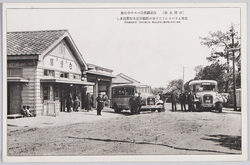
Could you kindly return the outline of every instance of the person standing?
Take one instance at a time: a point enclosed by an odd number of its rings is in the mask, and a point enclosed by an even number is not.
[[[181,107],[182,112],[184,108],[185,112],[186,110],[186,94],[182,91],[179,97],[180,99]]]
[[[136,103],[135,102],[136,96],[132,96],[129,100],[129,104],[130,108],[132,114],[134,114],[136,110],[135,111],[136,108],[136,104],[135,106]]]
[[[137,111],[134,113],[139,114],[140,114],[141,108],[141,95],[140,97],[141,93],[139,91],[138,95],[135,100],[136,106],[135,110]]]
[[[87,95],[85,99],[85,111],[86,109],[88,113],[90,109],[91,110],[92,103],[92,99],[91,98],[90,93],[87,93]]]
[[[103,101],[100,93],[99,92],[97,99],[96,97],[97,105],[97,115],[101,115],[101,111],[103,108]]]
[[[74,102],[74,106],[73,107],[74,111],[78,112],[78,108],[79,108],[80,101],[78,97],[79,96],[76,96]]]
[[[171,97],[172,99],[172,110],[173,112],[177,111],[176,105],[177,99],[177,95],[175,91],[175,89],[172,93]]]
[[[189,92],[187,100],[188,100],[188,109],[189,113],[191,111],[193,111],[194,107],[194,94],[193,96],[192,92]]]
[[[71,110],[73,100],[72,99],[72,95],[70,92],[67,97],[66,105],[67,109],[67,112],[70,112]]]

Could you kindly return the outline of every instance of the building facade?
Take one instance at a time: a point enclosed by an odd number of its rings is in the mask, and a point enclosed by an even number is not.
[[[29,105],[31,112],[37,115],[56,115],[60,112],[66,111],[66,100],[70,93],[74,99],[77,95],[80,100],[80,108],[84,109],[84,99],[88,90],[95,87],[96,83],[87,81],[87,75],[88,67],[77,47],[74,43],[73,40],[67,30],[53,30],[49,31],[39,31],[17,32],[7,32],[7,61],[8,107],[8,114],[16,114],[20,113],[21,107],[24,105]],[[112,78],[108,79],[108,83],[112,83]],[[99,90],[98,85],[95,90]],[[98,76],[98,71],[95,75]]]

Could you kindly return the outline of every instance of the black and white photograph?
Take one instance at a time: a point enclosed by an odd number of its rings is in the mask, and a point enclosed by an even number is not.
[[[248,124],[247,111],[247,3],[120,3],[3,3],[3,100],[2,113],[3,119],[2,150],[4,162],[146,162],[157,161],[161,162],[174,161],[246,161],[248,155],[247,130]]]

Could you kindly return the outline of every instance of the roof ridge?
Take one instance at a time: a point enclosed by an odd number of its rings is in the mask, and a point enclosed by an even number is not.
[[[27,31],[10,31],[6,33],[29,33],[42,32],[49,32],[62,31],[69,31],[66,29],[61,29],[55,30],[56,29],[52,30],[41,30]]]
[[[140,81],[136,80],[135,79],[128,76],[123,73],[121,73],[117,75],[120,76],[129,81],[132,81],[130,80],[135,81],[140,83]]]

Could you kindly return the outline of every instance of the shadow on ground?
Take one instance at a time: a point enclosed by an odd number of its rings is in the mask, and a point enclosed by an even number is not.
[[[241,150],[241,136],[224,135],[218,134],[220,135],[205,135],[209,137],[207,138],[200,138],[204,140],[209,140],[214,142],[218,144],[215,145],[220,145],[227,148],[237,150]]]

